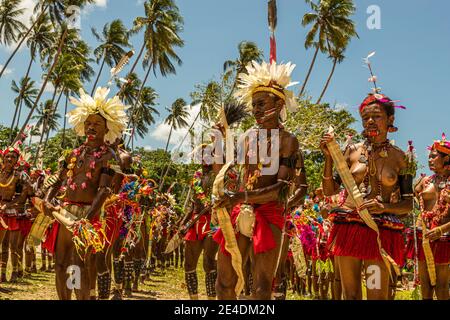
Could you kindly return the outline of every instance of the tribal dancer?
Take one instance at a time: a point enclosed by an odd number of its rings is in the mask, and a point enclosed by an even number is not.
[[[382,247],[397,265],[403,265],[403,242],[402,231],[404,227],[399,218],[408,214],[412,209],[412,182],[413,176],[410,172],[409,164],[404,152],[391,144],[387,138],[388,133],[397,131],[394,125],[395,102],[384,95],[377,93],[366,96],[359,109],[364,129],[365,142],[351,145],[346,148],[344,155],[354,179],[364,197],[364,202],[361,207],[356,208],[348,189],[339,206],[331,210],[329,217],[333,224],[329,240],[330,248],[339,269],[344,299],[362,299],[361,274],[362,269],[367,281],[367,299],[388,299],[390,270],[383,261],[377,241],[377,235],[375,231],[366,225],[358,213],[360,210],[367,209],[379,229]],[[320,146],[325,157],[325,163],[322,183],[325,196],[331,196],[340,192],[341,178],[333,174],[333,161],[327,144],[334,139],[332,134],[328,133],[323,136]],[[369,282],[373,273],[381,281]],[[395,194],[399,194],[397,202],[392,201]]]
[[[9,245],[2,246],[2,250],[7,250],[4,252],[2,251],[2,280],[5,280],[6,274],[8,247],[9,247],[11,254],[12,267],[11,282],[16,282],[18,278],[19,266],[19,249],[20,227],[18,220],[19,215],[23,213],[29,187],[29,185],[22,173],[18,168],[18,161],[22,158],[19,149],[10,147],[3,152],[3,161],[0,173],[0,243],[3,241],[7,231],[9,234]]]
[[[292,232],[286,232],[284,236],[282,252],[278,266],[276,276],[274,280],[274,291],[273,295],[276,300],[286,300],[287,282],[286,264],[289,263],[287,259],[289,251],[289,247],[292,237],[297,235],[296,228],[293,224],[291,214],[294,214],[296,208],[303,203],[306,195],[308,186],[306,183],[306,175],[305,171],[302,151],[299,149],[297,156],[297,162],[295,166],[296,173],[290,192],[291,195],[288,201],[287,206],[289,214],[286,221],[285,229],[294,231]]]
[[[214,180],[217,173],[214,169],[214,164],[210,163],[201,155],[202,165],[201,169],[195,172],[193,178],[191,186],[193,191],[193,195],[191,200],[191,209],[187,211],[186,215],[181,224],[182,227],[197,215],[202,215],[198,221],[189,228],[184,238],[185,240],[185,278],[190,300],[198,300],[198,292],[197,265],[200,256],[203,250],[203,268],[205,272],[205,282],[208,299],[216,299],[216,293],[215,286],[217,275],[217,263],[215,258],[219,246],[212,239],[210,226],[211,222],[211,191]],[[211,145],[202,144],[197,152],[203,154],[211,154]]]
[[[113,168],[119,160],[114,152],[106,143],[112,143],[120,136],[127,125],[127,117],[125,111],[125,107],[117,96],[107,100],[109,89],[105,88],[98,88],[93,98],[88,95],[80,88],[80,99],[71,98],[71,103],[77,107],[68,113],[68,119],[79,136],[86,136],[87,140],[78,148],[73,150],[66,158],[58,175],[58,180],[47,193],[45,200],[45,211],[47,215],[57,214],[64,225],[58,229],[56,241],[56,286],[59,299],[70,300],[72,288],[67,285],[67,274],[69,266],[78,266],[79,274],[75,271],[75,276],[80,277],[80,288],[74,286],[77,299],[86,300],[90,298],[90,271],[94,266],[92,251],[100,251],[104,249],[104,239],[101,225],[98,221],[103,204],[112,191],[113,186],[112,182],[117,174]],[[67,186],[61,209],[54,207],[50,202],[54,197],[63,183]]]
[[[418,195],[420,203],[421,216],[418,220],[421,230],[418,235],[419,241],[418,245],[419,273],[422,296],[423,300],[429,300],[433,299],[433,291],[436,295],[438,300],[449,300],[449,292],[448,288],[450,279],[449,262],[450,264],[450,143],[443,134],[442,141],[437,141],[430,147],[429,162],[429,167],[434,173],[434,175],[424,178],[416,187],[415,191]],[[432,286],[431,277],[427,266],[429,258],[425,252],[422,243],[422,230],[426,230],[425,236],[430,242],[431,252],[434,262],[435,281],[436,285]],[[408,258],[413,258],[414,246],[410,246],[412,250],[408,255]]]
[[[132,165],[132,158],[129,152],[122,148],[123,138],[118,138],[110,147],[112,148],[119,160],[120,174],[116,174],[112,182],[113,188],[112,193],[105,203],[105,213],[102,220],[105,227],[106,242],[106,246],[104,250],[96,254],[96,276],[91,281],[91,291],[95,292],[95,280],[97,283],[98,300],[109,299],[111,288],[111,275],[113,271],[111,261],[114,248],[119,238],[120,229],[123,224],[123,205],[120,203],[117,195],[119,192],[123,181],[132,174],[131,163]],[[114,274],[118,277],[115,277],[116,287],[121,286],[123,277],[123,260],[121,264],[114,263]],[[121,297],[121,291],[120,295],[115,289],[114,293],[116,298]]]
[[[272,294],[272,284],[280,257],[282,233],[285,223],[284,213],[288,195],[289,185],[294,178],[299,144],[295,136],[284,130],[280,120],[285,121],[287,114],[286,108],[294,108],[296,103],[293,93],[286,88],[292,85],[290,78],[295,65],[287,64],[265,63],[259,64],[254,61],[246,67],[247,73],[238,74],[239,88],[236,94],[252,111],[259,127],[249,130],[250,141],[245,141],[244,187],[235,193],[225,193],[217,203],[217,207],[231,210],[231,221],[237,228],[237,243],[244,266],[250,253],[253,253],[253,291],[252,298],[269,300]],[[236,299],[238,293],[234,290],[238,280],[238,275],[233,267],[230,253],[225,248],[225,237],[221,228],[213,237],[220,245],[218,257],[218,277],[216,286],[219,299]],[[258,145],[264,154],[258,154]],[[261,139],[264,135],[267,140]],[[260,141],[255,141],[258,136]],[[262,159],[269,154],[268,158]]]

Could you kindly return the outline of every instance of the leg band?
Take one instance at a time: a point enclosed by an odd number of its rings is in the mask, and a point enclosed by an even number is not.
[[[98,292],[98,298],[101,299],[109,299],[111,283],[111,276],[110,274],[107,270],[104,274],[99,274],[97,278]]]
[[[198,280],[196,271],[192,271],[190,272],[186,272],[185,274],[185,278],[188,291],[188,292],[190,296],[197,295],[198,293]]]
[[[215,270],[206,274],[205,279],[206,284],[206,288],[207,296],[210,297],[216,297],[216,291],[215,286],[217,277],[217,273]]]

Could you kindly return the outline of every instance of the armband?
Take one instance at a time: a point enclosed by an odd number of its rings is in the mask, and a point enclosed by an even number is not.
[[[112,177],[113,175],[114,177],[115,171],[113,169],[105,167],[102,167],[101,170],[101,174],[105,174]]]
[[[413,191],[413,176],[409,174],[404,174],[406,175],[399,175],[399,181],[400,193],[402,196],[403,197],[412,197],[414,192]]]

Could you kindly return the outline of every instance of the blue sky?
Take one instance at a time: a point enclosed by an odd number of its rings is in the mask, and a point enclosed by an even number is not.
[[[450,2],[443,0],[424,1],[420,0],[356,0],[357,11],[354,18],[360,38],[353,40],[346,52],[346,60],[337,67],[333,80],[323,101],[345,107],[359,119],[356,107],[371,88],[367,81],[368,71],[363,66],[362,58],[372,51],[377,51],[372,60],[375,73],[378,77],[378,86],[393,99],[400,100],[408,109],[398,111],[396,121],[399,131],[391,136],[401,148],[405,148],[408,140],[413,140],[421,163],[426,166],[427,153],[426,147],[444,131],[450,136],[448,93],[450,89],[450,39],[449,35],[450,21],[447,16],[450,9]],[[218,78],[225,60],[237,57],[237,44],[244,39],[256,42],[268,58],[269,41],[268,37],[266,0],[177,0],[178,5],[185,21],[182,37],[185,41],[185,46],[177,51],[184,64],[177,69],[177,74],[166,77],[151,77],[148,83],[159,93],[158,103],[161,117],[146,138],[138,141],[138,145],[156,148],[165,146],[167,130],[159,124],[165,117],[165,107],[180,97],[188,101],[195,84]],[[292,79],[302,82],[314,52],[304,50],[304,40],[307,29],[302,27],[300,23],[302,16],[311,9],[303,0],[278,0],[278,17],[277,40],[279,61],[291,61],[297,65]],[[127,27],[131,27],[134,18],[143,14],[142,0],[98,0],[97,4],[84,11],[81,18],[81,35],[93,49],[97,45],[90,31],[92,26],[101,31],[104,24],[118,18],[122,19]],[[28,50],[22,49],[10,66],[10,72],[0,80],[1,105],[0,112],[1,123],[9,125],[12,115],[14,94],[10,89],[11,80],[18,80],[25,72],[28,60]],[[308,93],[316,98],[320,94],[331,67],[331,61],[325,56],[319,56],[307,88]],[[381,11],[381,30],[369,30],[366,25],[369,14],[365,12],[370,5],[378,5]],[[8,48],[0,47],[0,64],[4,63],[9,53]],[[141,48],[142,34],[130,39],[135,48]],[[32,72],[32,79],[39,80],[40,70],[36,64]],[[99,84],[107,84],[106,71]],[[27,6],[36,0],[23,0]],[[361,131],[360,121],[354,127]],[[86,84],[85,88],[90,91],[92,84]],[[99,66],[95,65],[93,69],[98,70]],[[141,67],[139,73],[144,74]]]

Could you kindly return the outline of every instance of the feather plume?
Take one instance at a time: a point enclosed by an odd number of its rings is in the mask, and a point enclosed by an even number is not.
[[[296,65],[291,63],[281,64],[273,63],[269,64],[265,62],[260,63],[253,61],[246,66],[247,73],[242,73],[238,75],[239,81],[238,89],[235,94],[235,97],[247,105],[247,109],[251,110],[252,106],[252,97],[256,89],[260,87],[271,87],[275,86],[282,87],[285,100],[285,105],[288,110],[292,112],[297,106],[297,102],[292,91],[286,89],[292,86],[298,84],[298,82],[291,82],[291,74]],[[283,121],[286,119],[287,115],[285,108],[283,108],[281,115]]]
[[[117,95],[110,99],[107,99],[110,89],[100,87],[95,90],[94,98],[85,93],[83,89],[80,89],[80,99],[70,97],[70,102],[77,107],[73,110],[67,113],[68,120],[71,125],[73,125],[75,132],[80,136],[85,136],[84,127],[84,123],[89,116],[93,114],[99,114],[106,120],[108,131],[105,137],[105,141],[112,143],[118,138],[121,137],[122,133],[127,127],[128,118],[125,112],[129,107],[122,104],[122,103]]]
[[[121,72],[125,65],[129,62],[130,58],[134,55],[134,51],[132,50],[125,54],[117,64],[117,65],[110,70],[111,76],[112,78],[116,76],[117,74]]]

